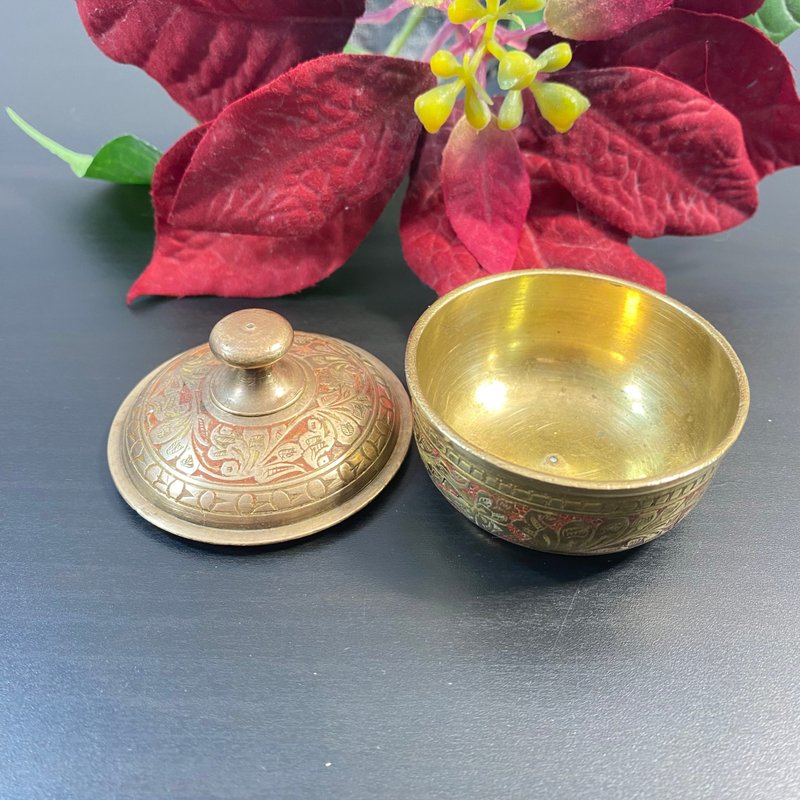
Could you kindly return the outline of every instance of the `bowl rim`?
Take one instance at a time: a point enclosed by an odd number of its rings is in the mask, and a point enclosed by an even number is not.
[[[683,481],[717,463],[738,438],[747,416],[750,400],[749,383],[743,366],[738,356],[728,341],[711,323],[686,305],[662,293],[636,283],[604,274],[572,269],[547,268],[539,269],[516,270],[482,277],[457,287],[439,298],[420,316],[409,335],[405,356],[406,381],[414,406],[419,407],[438,430],[469,455],[507,473],[558,487],[583,490],[623,491],[649,489]],[[707,455],[679,470],[647,478],[609,481],[561,477],[507,460],[473,444],[444,421],[433,409],[422,392],[417,371],[416,358],[420,339],[431,320],[447,305],[459,297],[491,283],[519,279],[527,276],[568,277],[600,281],[635,290],[671,307],[703,328],[720,346],[726,355],[735,373],[739,394],[737,413],[727,433]]]

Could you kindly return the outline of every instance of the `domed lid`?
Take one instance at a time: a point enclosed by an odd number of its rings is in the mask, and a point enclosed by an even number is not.
[[[410,403],[400,381],[383,363],[359,348],[334,338],[292,330],[285,318],[260,308],[236,312],[216,323],[208,343],[178,355],[145,377],[124,401],[115,418],[109,435],[108,456],[112,476],[125,501],[151,523],[182,537],[211,543],[249,545],[272,543],[303,537],[333,525],[362,508],[381,491],[398,469],[408,449],[411,433]]]

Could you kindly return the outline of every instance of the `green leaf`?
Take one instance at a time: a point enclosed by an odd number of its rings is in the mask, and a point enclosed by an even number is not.
[[[800,28],[800,0],[765,0],[763,6],[751,16],[745,18],[746,21],[762,31],[775,43],[779,43]]]
[[[61,145],[43,134],[24,120],[10,108],[6,108],[7,114],[16,125],[31,138],[47,150],[68,164],[77,177],[102,180],[122,184],[150,185],[154,168],[161,156],[161,152],[148,143],[132,135],[123,135],[108,142],[99,149],[94,156],[73,151]]]

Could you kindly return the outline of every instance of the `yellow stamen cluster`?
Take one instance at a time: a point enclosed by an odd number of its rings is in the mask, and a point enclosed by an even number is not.
[[[476,76],[477,65],[473,66],[467,54],[461,64],[452,53],[440,49],[431,59],[431,70],[438,77],[456,79],[448,83],[443,83],[418,97],[415,102],[415,112],[429,133],[436,133],[447,120],[461,91],[466,88],[465,97],[465,115],[472,126],[477,129],[484,129],[491,119],[490,105],[492,101]]]
[[[570,129],[579,116],[589,108],[589,101],[577,90],[570,86],[552,81],[536,81],[538,73],[551,73],[563,69],[570,63],[572,56],[570,44],[563,42],[546,49],[536,59],[521,51],[509,51],[500,61],[498,72],[498,85],[507,93],[498,115],[498,124],[501,129],[514,129],[520,125],[523,113],[522,91],[527,89],[531,91],[541,114],[558,132],[565,133]]]
[[[464,56],[461,62],[450,52],[441,50],[434,54],[430,63],[432,72],[439,78],[452,79],[417,97],[414,110],[428,133],[437,133],[450,115],[461,92],[465,89],[465,115],[470,125],[481,131],[492,119],[492,101],[477,76],[478,70],[488,52],[498,61],[498,85],[507,93],[497,117],[498,128],[512,130],[521,124],[523,113],[523,91],[530,90],[543,117],[559,132],[565,133],[589,107],[589,102],[579,91],[565,84],[537,80],[538,73],[551,73],[562,69],[570,63],[572,56],[571,46],[564,41],[547,49],[536,58],[522,51],[505,49],[496,39],[498,22],[511,19],[524,28],[519,13],[541,10],[545,0],[483,0],[453,0],[448,9],[448,17],[454,25],[473,21],[472,31],[483,27],[481,42],[475,52]]]

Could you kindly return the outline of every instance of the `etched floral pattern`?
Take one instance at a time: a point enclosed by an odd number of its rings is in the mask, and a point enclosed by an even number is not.
[[[284,419],[231,420],[207,401],[207,380],[217,363],[206,345],[177,358],[141,393],[129,416],[124,435],[134,482],[146,483],[168,502],[182,505],[188,518],[224,520],[224,516],[253,516],[263,524],[270,514],[305,509],[344,491],[366,472],[379,467],[393,440],[396,407],[391,391],[375,366],[361,359],[343,343],[296,332],[292,351],[305,367],[309,388],[298,412],[293,407]]]
[[[553,492],[522,487],[479,467],[451,446],[434,441],[434,434],[420,415],[415,414],[415,436],[421,457],[435,485],[453,506],[479,527],[505,540],[538,550],[576,554],[605,554],[636,547],[660,536],[680,521],[696,504],[707,488],[715,470],[712,466],[682,484],[670,486],[657,495],[633,495],[620,498],[614,506],[609,506],[607,497],[566,495],[559,497]]]

